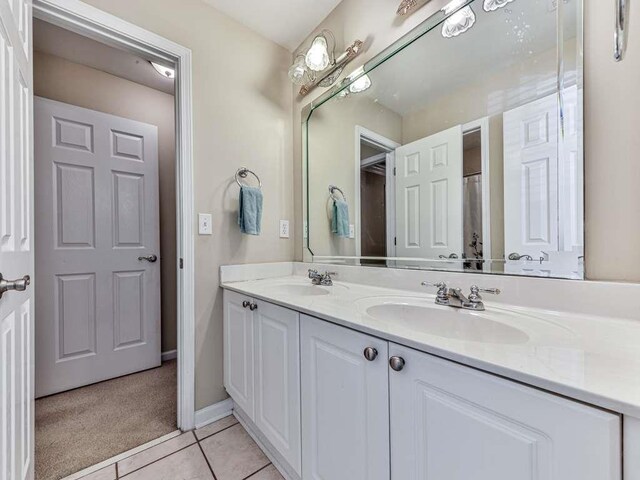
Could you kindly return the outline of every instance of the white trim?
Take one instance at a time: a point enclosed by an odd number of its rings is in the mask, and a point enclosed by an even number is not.
[[[396,148],[400,147],[400,144],[379,134],[359,125],[355,125],[355,135],[354,182],[355,183],[354,196],[355,256],[361,258],[361,206],[360,191],[361,155],[361,140],[365,139],[387,150],[387,152],[394,152]],[[387,238],[389,238],[389,227],[391,222],[387,222]],[[395,230],[395,219],[394,221],[393,230]],[[387,166],[388,171],[390,166]]]
[[[195,428],[201,428],[216,421],[231,415],[233,410],[233,402],[231,398],[227,398],[227,399],[199,410],[195,412]]]
[[[489,117],[482,117],[482,118],[463,124],[462,129],[463,134],[475,130],[480,129],[481,141],[481,162],[482,184],[482,222],[483,234],[482,238],[483,246],[483,260],[492,260],[491,227],[491,199],[490,180],[491,176],[490,167],[490,145],[489,122]],[[491,262],[485,262],[483,269],[487,271],[491,271]]]
[[[173,360],[177,358],[177,351],[178,350],[175,349],[167,351],[161,353],[161,361],[164,362],[171,360]]]
[[[160,36],[82,2],[78,0],[33,0],[34,17],[38,18],[118,48],[133,52],[150,60],[175,63],[177,76],[175,89],[176,115],[177,198],[178,256],[183,259],[183,269],[179,269],[177,258],[178,280],[178,426],[184,431],[193,429],[195,422],[195,277],[193,162],[192,101],[192,79],[191,50]]]
[[[175,431],[153,440],[103,461],[63,478],[62,480],[77,480],[97,471],[121,461],[138,453],[165,442],[182,434],[181,430],[175,430]]]

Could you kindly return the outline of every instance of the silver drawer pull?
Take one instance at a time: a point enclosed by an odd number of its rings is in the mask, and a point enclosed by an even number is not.
[[[373,361],[377,358],[378,354],[378,350],[373,347],[366,347],[364,350],[363,354],[365,358],[369,361]]]
[[[242,304],[243,308],[246,308],[250,306],[251,304],[252,303],[247,300],[243,301]]]
[[[398,371],[404,370],[403,369],[405,365],[405,361],[402,357],[396,356],[392,356],[389,361],[390,367],[395,371],[400,372]]]
[[[251,303],[249,306],[250,310],[253,311],[257,310],[258,309],[258,305],[255,303]]]
[[[26,275],[20,279],[11,281],[4,279],[0,272],[0,299],[4,293],[8,291],[25,291],[30,284],[30,276]]]

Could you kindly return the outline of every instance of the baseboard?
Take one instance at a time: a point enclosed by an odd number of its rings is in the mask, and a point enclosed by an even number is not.
[[[195,427],[200,428],[232,414],[233,406],[233,402],[230,397],[227,399],[217,403],[196,411],[195,414]]]
[[[164,362],[170,360],[176,359],[177,357],[177,351],[178,350],[175,349],[167,351],[161,353],[161,361]]]

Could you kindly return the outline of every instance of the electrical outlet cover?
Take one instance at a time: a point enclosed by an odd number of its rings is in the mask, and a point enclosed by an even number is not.
[[[289,228],[289,221],[287,220],[280,220],[280,228],[279,230],[280,234],[280,238],[288,238],[290,237]]]

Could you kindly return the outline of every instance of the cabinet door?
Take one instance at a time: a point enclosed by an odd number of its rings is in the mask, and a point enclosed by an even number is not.
[[[299,314],[294,311],[262,301],[256,301],[257,308],[254,312],[255,370],[255,423],[260,430],[296,472],[299,476],[301,472],[300,377],[299,322]]]
[[[224,333],[224,385],[227,391],[237,405],[253,420],[254,416],[254,371],[253,350],[254,346],[253,335],[253,314],[249,308],[243,306],[243,302],[251,302],[251,298],[225,289],[224,294],[224,321],[223,325]]]
[[[376,480],[389,479],[389,432],[387,342],[326,322],[302,315],[301,320],[302,409],[303,478],[307,480]],[[378,355],[373,361],[367,360],[363,353],[366,347],[376,348]]]
[[[578,480],[621,480],[620,420],[619,416],[403,347],[390,344],[390,355],[402,357],[406,362],[402,371],[390,371],[391,449],[392,480]]]

